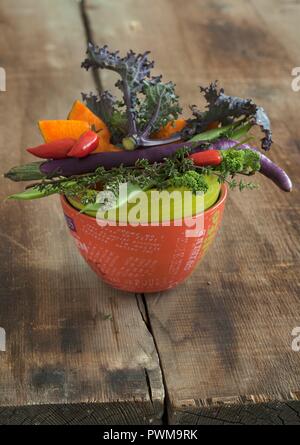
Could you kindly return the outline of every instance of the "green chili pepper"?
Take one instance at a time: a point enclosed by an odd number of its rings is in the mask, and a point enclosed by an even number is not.
[[[9,196],[8,199],[25,200],[29,200],[42,198],[50,195],[56,193],[44,190],[40,190],[35,187],[31,187],[33,188],[29,188],[22,192],[15,194]]]

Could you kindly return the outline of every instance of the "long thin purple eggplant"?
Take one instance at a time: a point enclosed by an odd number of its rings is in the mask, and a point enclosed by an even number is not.
[[[122,164],[125,166],[133,166],[138,159],[148,159],[150,163],[161,162],[165,157],[169,157],[180,148],[185,147],[191,148],[196,152],[207,148],[207,143],[219,137],[232,126],[224,126],[226,127],[209,130],[192,138],[190,141],[169,143],[143,149],[137,149],[133,151],[113,152],[106,152],[90,155],[85,158],[79,159],[74,158],[58,160],[52,160],[41,162],[37,162],[15,167],[5,174],[6,177],[14,181],[20,181],[37,180],[58,175],[69,177],[70,176],[83,174],[95,171],[97,167],[102,166],[107,169],[117,167]],[[250,128],[248,124],[244,124],[238,131],[242,130],[242,134]]]
[[[240,145],[238,141],[225,139],[224,140],[220,140],[210,145],[208,149],[225,150],[235,147],[237,149],[250,149],[259,153],[261,166],[260,173],[272,180],[276,185],[284,191],[289,192],[292,190],[292,184],[291,180],[285,171],[278,166],[266,156],[260,152],[258,149],[247,144],[241,144]]]
[[[131,152],[127,151],[121,152],[106,152],[90,155],[85,158],[79,159],[74,158],[33,163],[18,167],[12,168],[5,176],[15,181],[39,180],[47,177],[58,176],[64,176],[66,177],[88,173],[93,171],[98,167],[102,166],[106,169],[110,169],[121,165],[128,166],[133,166],[138,159],[146,159],[151,163],[160,162],[165,158],[169,157],[180,148],[185,147],[192,148],[192,152],[195,153],[207,149],[225,150],[234,147],[237,149],[250,149],[259,153],[261,165],[260,172],[274,182],[281,189],[288,192],[292,190],[292,183],[289,177],[285,171],[279,167],[257,149],[247,144],[240,144],[234,140],[223,139],[213,143],[209,146],[200,141],[198,146],[196,142],[181,142],[169,144],[143,149],[138,149]]]
[[[135,164],[138,159],[147,159],[150,163],[161,162],[164,158],[169,157],[181,147],[195,147],[196,143],[180,142],[179,143],[169,144],[143,149],[139,149],[129,152],[130,151],[118,152],[106,152],[90,155],[82,159],[77,159],[73,158],[64,160],[60,162],[56,160],[48,161],[42,164],[40,169],[45,175],[50,176],[54,173],[60,173],[58,174],[66,177],[90,172],[101,166],[106,169],[110,169],[122,165],[127,166],[131,166]],[[201,145],[198,142],[198,147]]]
[[[37,180],[48,177],[59,176],[70,177],[70,176],[83,174],[95,171],[97,167],[103,166],[107,170],[121,165],[128,166],[132,166],[140,159],[147,159],[150,163],[159,162],[175,153],[178,149],[183,147],[192,148],[194,152],[203,150],[203,142],[198,142],[180,142],[131,151],[115,152],[105,152],[93,154],[81,159],[73,158],[34,163],[12,168],[5,176],[15,181]]]

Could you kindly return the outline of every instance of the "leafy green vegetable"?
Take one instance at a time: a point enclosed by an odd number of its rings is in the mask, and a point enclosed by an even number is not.
[[[104,91],[104,92],[98,95],[91,93],[88,94],[82,93],[83,100],[91,111],[98,116],[105,122],[109,129],[112,135],[112,143],[114,144],[121,143],[122,139],[127,135],[128,131],[128,124],[127,120],[126,113],[123,108],[123,104],[119,101],[108,91]]]
[[[241,173],[248,174],[260,170],[260,159],[259,154],[251,150],[241,150],[229,149],[221,153],[223,158],[221,165],[221,172],[228,172]]]
[[[89,43],[87,52],[89,57],[81,64],[85,69],[94,68],[99,68],[111,70],[116,72],[121,76],[121,80],[117,81],[117,86],[121,89],[125,96],[130,95],[130,99],[133,103],[137,96],[142,90],[144,85],[144,81],[147,77],[154,84],[160,81],[160,76],[151,78],[150,74],[155,62],[148,60],[149,51],[142,54],[137,54],[130,50],[125,57],[121,58],[118,51],[112,52],[109,51],[107,45],[100,47]],[[127,88],[130,91],[126,91]]]
[[[93,206],[96,202],[98,189],[112,191],[117,198],[120,184],[127,183],[135,190],[147,190],[154,188],[161,190],[171,187],[184,187],[194,192],[201,191],[205,193],[208,188],[206,176],[210,174],[217,175],[219,182],[227,182],[231,188],[239,186],[241,190],[245,188],[254,188],[253,184],[237,183],[233,176],[239,173],[247,175],[252,174],[260,169],[259,153],[247,149],[243,150],[230,149],[222,153],[223,160],[220,165],[213,167],[200,167],[195,165],[189,157],[189,149],[181,148],[171,157],[165,158],[163,162],[150,164],[148,160],[143,159],[138,161],[131,167],[120,166],[109,170],[99,167],[92,173],[65,178],[46,180],[34,185],[22,194],[10,196],[15,199],[32,199],[57,193],[72,197],[79,197],[84,206]]]
[[[208,188],[208,185],[205,179],[205,175],[202,174],[194,170],[191,170],[181,175],[175,176],[169,180],[169,185],[177,188],[184,187],[190,190],[194,193],[201,192],[207,192]]]
[[[160,100],[160,105],[156,119],[150,128],[151,132],[158,131],[160,128],[165,126],[169,121],[177,119],[181,113],[182,109],[179,104],[179,99],[175,92],[175,86],[171,81],[165,84],[160,82],[154,85],[146,81],[143,90],[145,97],[140,106],[137,113],[139,125],[143,128],[145,128],[156,110],[157,104]]]
[[[259,153],[253,151],[249,149],[237,150],[233,148],[222,152],[222,157],[223,159],[221,164],[214,173],[218,175],[219,182],[222,183],[226,182],[229,186],[231,190],[235,188],[239,187],[240,191],[247,189],[251,190],[258,187],[251,182],[247,183],[241,180],[238,182],[235,178],[235,174],[251,175],[260,170],[261,166]]]
[[[88,69],[93,68],[106,69],[114,71],[120,75],[121,79],[117,81],[115,85],[122,91],[124,103],[120,105],[126,107],[127,129],[126,139],[123,144],[125,148],[135,148],[138,146],[152,146],[164,144],[179,139],[179,136],[174,136],[167,140],[153,140],[149,138],[150,134],[153,130],[158,129],[162,123],[166,123],[176,117],[181,111],[177,97],[174,91],[174,86],[171,82],[166,84],[161,83],[161,76],[151,77],[151,70],[154,66],[154,62],[148,60],[149,51],[142,54],[137,54],[130,50],[126,56],[121,58],[118,52],[110,52],[107,46],[100,47],[89,44],[87,52],[89,57],[82,63],[82,67]],[[85,101],[89,100],[91,106],[96,111],[94,98],[85,97]],[[98,108],[99,116],[105,117],[99,103]],[[112,97],[109,98],[110,112],[113,108]],[[104,121],[111,125],[112,111],[109,119]],[[100,102],[108,97],[104,98],[98,98]],[[140,98],[144,95],[144,99]]]
[[[216,81],[205,88],[204,87],[200,87],[201,94],[202,92],[207,102],[207,111],[199,111],[195,105],[191,107],[194,117],[195,118],[189,120],[187,126],[184,131],[184,134],[189,136],[203,132],[209,124],[216,122],[222,124],[222,126],[231,124],[238,121],[251,124],[251,126],[256,124],[260,126],[265,134],[265,136],[262,140],[262,148],[268,150],[272,143],[272,134],[269,119],[263,108],[258,106],[250,99],[243,99],[238,97],[225,95],[223,89],[218,90]]]
[[[112,134],[111,141],[114,144],[121,144],[124,137],[127,135],[128,131],[128,124],[125,112],[121,110],[114,110],[108,123],[108,126]]]
[[[115,109],[115,107],[117,100],[110,92],[106,91],[97,96],[91,92],[90,94],[81,93],[83,100],[91,111],[95,114],[99,116],[104,122],[108,124]]]
[[[120,57],[118,52],[110,52],[106,46],[100,48],[89,43],[88,52],[88,58],[81,64],[85,69],[94,68],[113,70],[121,76],[116,85],[123,93],[123,102],[117,103],[110,93],[106,92],[101,97],[84,95],[84,99],[89,107],[107,123],[113,135],[113,143],[122,143],[124,148],[128,150],[133,150],[139,146],[144,147],[159,145],[195,136],[200,140],[209,127],[213,122],[221,127],[214,130],[209,130],[212,134],[205,134],[211,141],[215,131],[230,138],[234,137],[232,131],[239,131],[243,134],[256,124],[260,126],[265,135],[262,141],[262,146],[266,151],[270,148],[272,141],[272,135],[269,119],[262,107],[258,107],[251,99],[244,99],[237,97],[225,95],[224,90],[217,88],[217,82],[211,83],[208,88],[199,87],[207,102],[207,110],[199,111],[195,105],[191,107],[194,117],[188,120],[185,128],[180,134],[176,134],[167,139],[151,139],[150,135],[178,117],[182,111],[172,82],[166,83],[161,83],[161,76],[151,77],[151,73],[154,63],[148,60],[149,51],[139,55],[130,50],[125,57]]]
[[[160,77],[151,77],[150,74],[154,64],[148,60],[149,51],[142,54],[137,54],[130,50],[125,57],[121,58],[117,52],[110,52],[107,46],[99,47],[90,43],[87,50],[88,58],[82,63],[82,67],[87,69],[92,68],[108,69],[116,72],[120,75],[121,79],[117,81],[116,86],[122,91],[127,113],[129,131],[129,135],[137,135],[137,124],[136,120],[135,107],[137,104],[137,95],[143,91],[145,78],[148,78],[148,82],[155,84],[160,81]]]

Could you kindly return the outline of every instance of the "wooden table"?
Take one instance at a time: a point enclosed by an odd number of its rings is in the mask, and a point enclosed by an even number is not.
[[[112,87],[106,72],[100,79],[80,69],[88,37],[100,44],[108,43],[112,49],[152,50],[158,72],[175,81],[185,106],[200,100],[197,87],[217,78],[229,93],[252,97],[267,109],[272,119],[275,138],[279,145],[272,150],[271,157],[289,172],[294,182],[294,192],[286,195],[262,177],[260,191],[231,194],[220,234],[214,246],[191,279],[173,291],[149,296],[121,293],[103,284],[80,258],[65,225],[58,198],[25,203],[4,201],[7,194],[21,190],[22,186],[1,179],[1,261],[0,326],[6,330],[7,350],[0,353],[0,424],[78,424],[161,424],[295,424],[300,423],[300,353],[292,350],[292,330],[300,324],[299,259],[299,227],[300,213],[299,180],[300,141],[299,108],[300,94],[291,90],[292,68],[299,65],[299,34],[300,5],[297,1],[261,0],[244,1],[224,0],[193,0],[186,2],[175,0],[89,0],[83,5],[74,0],[1,0],[1,66],[6,69],[8,91],[0,93],[1,121],[1,172],[31,159],[23,148],[41,141],[35,124],[38,119],[65,118],[74,99],[98,86]]]

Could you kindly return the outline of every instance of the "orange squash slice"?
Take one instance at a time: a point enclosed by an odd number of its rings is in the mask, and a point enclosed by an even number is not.
[[[109,149],[111,144],[110,143],[111,134],[107,126],[103,120],[97,116],[84,104],[78,100],[76,100],[73,105],[71,110],[68,116],[68,119],[75,120],[85,121],[89,123],[92,129],[93,127],[98,134],[99,138],[99,147],[93,152],[109,151],[113,151]]]
[[[73,105],[68,117],[69,120],[76,120],[85,121],[89,123],[90,125],[95,127],[96,132],[97,132],[102,129],[102,132],[106,134],[106,136],[110,138],[110,133],[105,123],[104,123],[102,119],[97,116],[84,104],[78,100],[76,100]]]
[[[186,121],[184,118],[182,118],[169,122],[165,127],[163,127],[158,131],[152,134],[153,139],[164,139],[169,137],[176,133],[181,131],[186,125]]]
[[[46,143],[54,141],[59,139],[70,138],[77,139],[86,131],[90,130],[90,126],[88,122],[76,120],[41,120],[38,124],[43,137]]]

